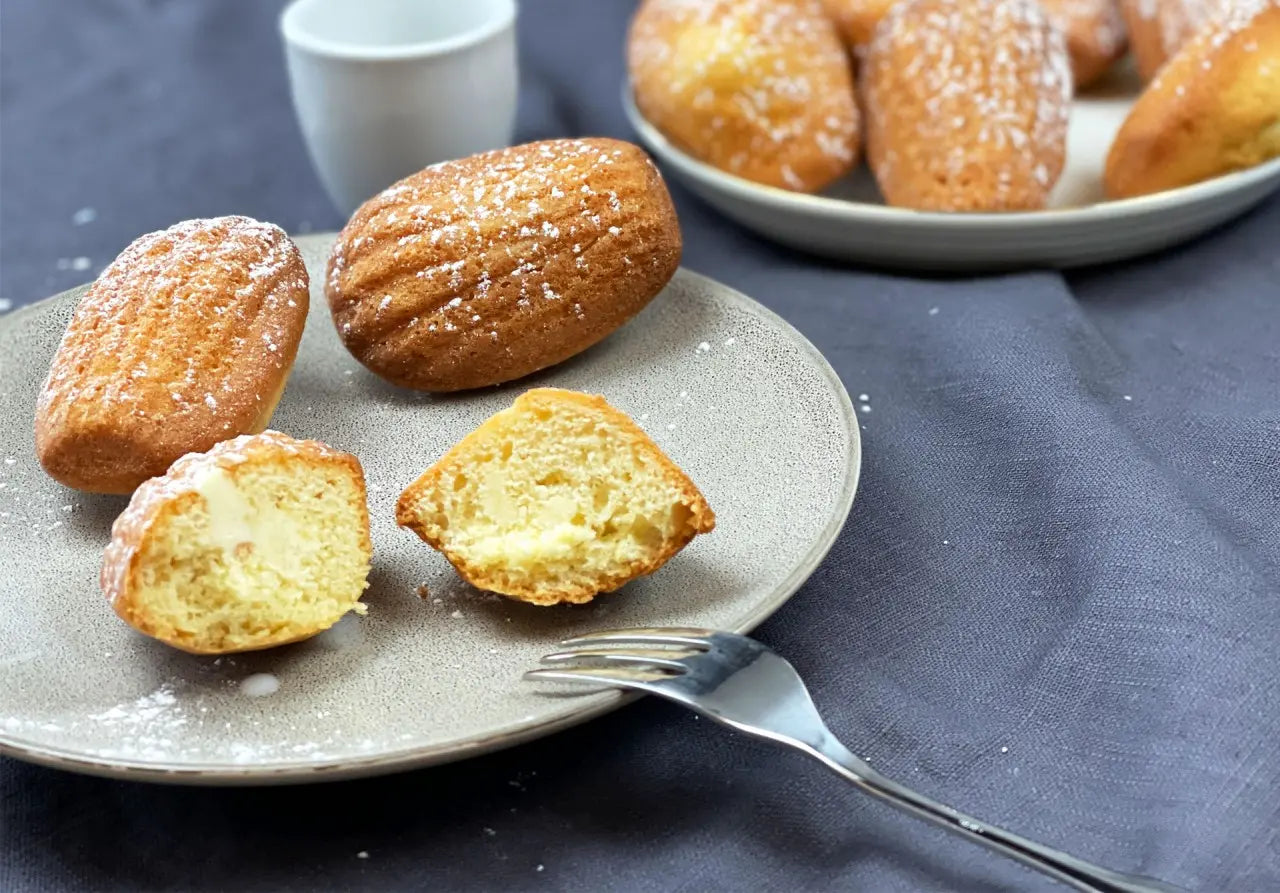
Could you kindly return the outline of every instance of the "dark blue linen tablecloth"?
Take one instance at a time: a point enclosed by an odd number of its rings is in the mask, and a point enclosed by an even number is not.
[[[951,804],[1087,858],[1205,890],[1280,890],[1280,199],[1211,236],[1163,255],[1102,269],[954,280],[906,278],[834,266],[775,247],[726,222],[673,183],[686,240],[685,265],[739,288],[788,318],[824,352],[860,403],[866,461],[862,488],[847,528],[820,571],[758,634],[801,669],[834,729],[885,773]],[[871,801],[807,762],[658,703],[644,702],[555,737],[465,763],[376,780],[294,789],[196,790],[102,781],[0,760],[0,891],[167,889],[950,890],[1057,889],[1034,874]],[[302,233],[341,225],[311,171],[292,116],[275,24],[279,2],[4,1],[0,15],[0,298],[17,306],[89,279],[136,235],[190,217],[242,212]],[[521,139],[589,134],[631,137],[618,105],[626,2],[528,0],[522,7]]]

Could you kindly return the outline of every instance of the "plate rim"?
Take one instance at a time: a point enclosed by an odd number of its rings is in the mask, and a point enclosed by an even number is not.
[[[1086,205],[1025,211],[989,212],[953,212],[920,210],[791,191],[746,179],[701,161],[679,148],[641,114],[635,103],[632,84],[628,78],[622,87],[622,104],[625,116],[642,141],[661,158],[700,183],[730,194],[734,199],[832,221],[956,228],[974,231],[999,231],[1013,226],[1037,228],[1078,225],[1146,217],[1274,180],[1273,188],[1280,188],[1280,156],[1257,165],[1184,186],[1132,198],[1106,200]]]
[[[294,762],[268,762],[253,764],[185,764],[83,755],[77,751],[30,743],[0,729],[0,755],[41,766],[106,778],[196,786],[260,786],[346,780],[405,771],[462,760],[525,743],[594,719],[641,697],[640,693],[615,690],[581,695],[582,708],[532,722],[519,720],[463,742],[407,747],[363,757]],[[861,478],[862,452],[859,422],[846,386],[828,360],[805,335],[769,307],[721,281],[681,266],[672,277],[683,276],[713,287],[716,292],[788,334],[833,389],[841,418],[850,434],[850,452],[835,508],[821,532],[800,561],[778,586],[738,623],[726,628],[731,632],[748,633],[784,605],[821,565],[846,525]],[[23,306],[0,317],[0,327],[8,327],[87,287],[87,282]],[[290,235],[296,243],[333,241],[336,231]]]

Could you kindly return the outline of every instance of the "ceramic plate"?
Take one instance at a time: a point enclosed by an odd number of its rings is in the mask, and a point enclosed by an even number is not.
[[[0,603],[0,752],[53,766],[100,774],[189,783],[264,783],[355,776],[453,760],[540,736],[612,709],[625,698],[616,692],[550,698],[520,679],[561,638],[603,627],[683,624],[748,631],[784,603],[826,554],[851,507],[861,461],[857,427],[849,398],[831,367],[798,332],[752,299],[683,269],[642,314],[603,343],[565,364],[510,386],[445,399],[394,389],[360,367],[339,343],[318,285],[332,236],[299,238],[313,284],[312,309],[296,365],[271,426],[297,436],[320,439],[360,456],[368,479],[375,554],[366,618],[350,616],[314,640],[269,651],[218,658],[188,656],[135,633],[114,616],[97,587],[100,555],[125,498],[82,495],[46,478],[34,458],[31,425],[37,391],[82,287],[0,320]],[[701,487],[719,517],[715,532],[699,538],[658,573],[583,607],[538,608],[470,590],[438,555],[394,523],[394,503],[401,489],[464,434],[534,384],[599,392],[637,419]]]
[[[1175,245],[1245,212],[1280,186],[1280,160],[1187,187],[1135,199],[1104,201],[1101,182],[1107,150],[1141,87],[1134,74],[1122,69],[1108,82],[1075,99],[1070,119],[1067,164],[1045,211],[998,214],[970,214],[923,212],[885,206],[865,164],[821,195],[803,195],[748,181],[700,162],[675,147],[638,113],[628,87],[622,99],[627,116],[644,143],[664,163],[666,171],[731,219],[779,243],[835,259],[912,270],[974,272],[1031,267],[1070,267],[1123,259]]]

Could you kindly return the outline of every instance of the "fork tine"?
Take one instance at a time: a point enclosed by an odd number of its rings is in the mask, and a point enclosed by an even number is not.
[[[644,690],[654,690],[654,684],[670,677],[670,674],[659,672],[646,672],[638,669],[601,667],[588,670],[554,669],[549,668],[529,670],[524,673],[524,679],[537,681],[541,680],[589,683],[612,687],[634,688]]]
[[[568,650],[546,655],[541,659],[543,663],[581,663],[586,668],[593,668],[599,663],[610,663],[641,668],[646,667],[659,667],[682,671],[687,670],[687,666],[681,662],[679,658],[690,656],[691,652],[680,652],[669,650],[647,649],[630,649],[622,650],[591,648],[581,648],[574,650]]]
[[[563,640],[561,644],[565,646],[586,646],[630,643],[635,644],[682,645],[699,648],[710,648],[713,631],[699,628],[670,627],[672,628],[645,628],[602,630]]]

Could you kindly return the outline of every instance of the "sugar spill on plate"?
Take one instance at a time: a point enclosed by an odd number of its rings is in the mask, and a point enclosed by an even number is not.
[[[540,736],[612,709],[627,699],[614,691],[554,699],[521,682],[520,675],[564,637],[608,626],[695,625],[748,631],[784,603],[826,555],[852,504],[861,462],[857,423],[845,388],[817,350],[785,322],[747,297],[683,269],[647,309],[606,341],[564,364],[507,386],[439,398],[392,387],[361,368],[339,343],[321,288],[331,234],[298,237],[312,281],[312,307],[295,368],[271,426],[296,436],[320,439],[360,456],[367,474],[375,554],[366,618],[348,616],[330,631],[298,645],[215,658],[180,653],[134,632],[117,619],[98,590],[97,574],[111,524],[127,500],[67,490],[44,475],[34,456],[30,427],[37,391],[81,288],[0,317],[0,532],[0,577],[8,586],[0,605],[0,753],[72,770],[139,779],[201,784],[262,784],[366,775],[458,759]],[[654,575],[581,607],[541,608],[480,593],[463,585],[445,561],[393,522],[399,491],[454,442],[528,387],[547,385],[600,393],[637,420],[700,486],[717,514],[718,526]]]
[[[622,103],[627,117],[643,143],[663,164],[664,170],[725,215],[762,236],[788,246],[838,260],[911,270],[977,272],[1036,267],[1066,268],[1123,259],[1167,248],[1202,234],[1250,209],[1280,187],[1280,159],[1198,184],[1137,198],[1106,202],[1102,193],[1102,173],[1109,145],[1141,88],[1133,71],[1124,66],[1077,98],[1072,103],[1066,166],[1044,211],[1001,213],[937,213],[885,206],[865,164],[818,196],[801,194],[754,183],[704,164],[671,144],[636,108],[629,85],[624,85]]]

